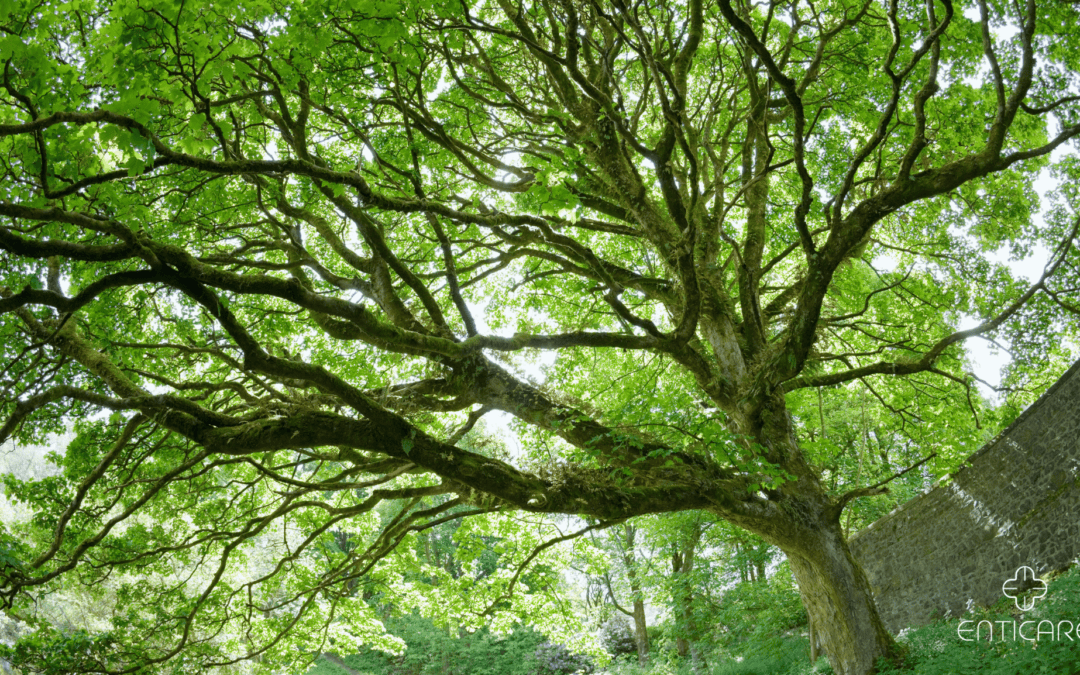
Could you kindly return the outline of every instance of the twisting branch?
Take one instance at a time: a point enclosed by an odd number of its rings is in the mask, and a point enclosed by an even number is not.
[[[885,486],[889,483],[916,469],[937,456],[936,452],[928,455],[914,464],[899,472],[870,486],[855,489],[847,492],[838,499],[833,508],[837,516],[841,513],[848,503],[855,499],[869,496],[873,496],[887,493],[888,489]]]
[[[531,553],[523,562],[519,564],[507,587],[506,591],[492,602],[487,608],[477,613],[483,615],[491,614],[495,610],[496,606],[512,597],[516,585],[521,575],[538,555],[544,551],[558,544],[578,538],[592,531],[603,529],[622,523],[626,519],[615,519],[613,520],[604,520],[587,526],[571,533],[551,539],[535,547]]]

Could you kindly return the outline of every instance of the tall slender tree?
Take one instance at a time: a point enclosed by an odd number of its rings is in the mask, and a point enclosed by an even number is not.
[[[601,542],[594,537],[594,544],[610,550],[609,558],[613,558],[614,565],[602,572],[599,580],[604,598],[617,611],[629,617],[633,624],[633,638],[639,665],[647,666],[649,662],[650,645],[645,603],[645,568],[648,563],[638,551],[638,527],[625,521],[620,527],[609,529],[609,539]],[[616,589],[624,586],[629,592],[625,594],[626,600],[620,601],[621,594]],[[623,606],[623,601],[629,608]]]
[[[37,511],[31,527],[3,535],[0,590],[6,610],[31,619],[34,599],[66,583],[94,584],[112,575],[130,580],[112,634],[73,636],[39,631],[8,653],[29,668],[120,673],[174,661],[190,672],[261,655],[260,667],[273,668],[328,626],[359,639],[377,629],[352,588],[412,534],[447,519],[516,512],[580,514],[599,526],[643,514],[704,508],[784,550],[821,643],[838,674],[862,674],[897,650],[876,612],[868,582],[848,550],[839,516],[853,499],[882,493],[888,480],[828,487],[803,447],[786,398],[802,389],[864,383],[885,406],[900,392],[929,411],[980,406],[966,371],[962,341],[980,335],[1010,338],[1022,368],[1062,355],[1046,338],[1068,332],[1077,310],[1074,187],[1080,168],[1067,151],[1080,131],[1075,4],[933,0],[492,0],[240,0],[226,4],[192,0],[9,0],[0,5],[1,439],[35,440],[73,417],[81,420],[58,477],[5,488]],[[513,415],[526,450],[517,456],[465,449],[460,441],[491,410]],[[277,527],[286,551],[254,581],[232,576],[262,532]],[[1025,284],[990,255],[1007,243],[1018,256],[1040,245],[1050,254],[1043,275]],[[1047,169],[1065,185],[1038,220],[1034,180]],[[348,551],[324,546],[345,523],[369,538]],[[409,505],[378,529],[373,510],[386,498]],[[962,313],[979,318],[975,328],[957,330]],[[936,437],[961,448],[955,426]],[[386,588],[406,591],[389,571]]]

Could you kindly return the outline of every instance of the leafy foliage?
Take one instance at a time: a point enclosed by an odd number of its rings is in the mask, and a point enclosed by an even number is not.
[[[540,645],[535,652],[536,667],[532,675],[574,675],[580,673],[584,675],[588,675],[593,672],[594,666],[587,657],[573,653],[563,645],[546,642]]]
[[[793,634],[798,634],[806,630],[807,616],[799,601],[798,592],[793,583],[790,572],[783,568],[766,582],[740,583],[723,595],[714,615],[714,629],[718,641],[728,653],[749,657],[772,650],[770,645],[779,645]]]
[[[1066,342],[1077,335],[1077,161],[1067,153],[1080,127],[1080,62],[1073,41],[1078,17],[1069,3],[1008,3],[674,0],[651,3],[364,0],[192,0],[9,0],[0,7],[0,441],[37,442],[79,420],[56,475],[5,480],[5,492],[31,515],[4,526],[0,598],[6,613],[42,631],[14,648],[21,667],[81,671],[279,669],[328,648],[396,650],[370,598],[465,629],[487,620],[498,632],[528,617],[569,635],[553,569],[570,557],[575,538],[641,515],[703,510],[746,530],[786,552],[832,659],[844,675],[865,672],[896,647],[881,627],[826,621],[829,596],[874,613],[870,592],[841,545],[845,529],[873,517],[875,508],[840,522],[851,502],[871,496],[934,450],[933,474],[949,472],[989,427],[1006,422],[1068,358]],[[974,336],[1005,339],[1017,361],[1006,379],[1008,407],[995,416],[975,394],[962,342]],[[42,600],[67,592],[101,604],[108,624],[85,634],[48,627]],[[1038,279],[1020,280],[996,254],[1047,251],[1048,263]],[[517,443],[502,444],[484,421],[509,414]],[[691,564],[670,593],[692,609]],[[1061,185],[1043,204],[1033,185],[1045,172]]]
[[[507,635],[497,636],[484,629],[469,633],[452,635],[429,620],[415,615],[408,615],[387,622],[388,630],[402,639],[407,647],[402,655],[390,655],[370,649],[342,657],[342,662],[350,669],[364,673],[391,675],[430,675],[475,674],[482,675],[536,675],[539,667],[538,655],[547,654],[550,650],[541,634],[520,627]],[[321,660],[306,675],[337,675],[339,668],[333,661]]]

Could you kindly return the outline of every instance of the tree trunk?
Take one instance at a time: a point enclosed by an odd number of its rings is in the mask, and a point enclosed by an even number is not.
[[[896,660],[900,653],[899,648],[880,620],[868,581],[848,548],[840,522],[844,500],[829,496],[807,463],[796,441],[793,425],[781,395],[764,404],[747,426],[761,448],[766,451],[765,459],[791,473],[794,477],[768,493],[764,518],[751,518],[739,524],[780,548],[787,556],[817,640],[837,675],[866,675],[872,671],[878,658]]]
[[[676,648],[679,658],[685,658],[689,653],[689,641],[687,635],[687,621],[689,617],[688,589],[686,588],[685,573],[686,561],[682,551],[676,543],[672,556],[673,577],[675,578],[675,587],[672,591],[676,606]]]
[[[633,604],[634,634],[635,644],[637,652],[639,664],[642,666],[647,666],[649,662],[649,641],[645,613],[644,603],[640,596],[640,591],[637,590]]]
[[[692,584],[689,577],[693,570],[696,548],[701,535],[700,524],[695,526],[693,533],[682,542],[681,550],[677,547],[673,555],[673,571],[677,579],[675,594],[679,609],[681,635],[676,638],[677,652],[681,658],[691,656],[692,670],[696,675],[706,672],[707,666],[698,644],[697,628],[693,614],[693,597]]]
[[[696,641],[690,642],[691,662],[691,670],[694,675],[707,675],[708,671],[708,664],[700,647],[700,643]]]
[[[632,616],[634,623],[634,638],[639,664],[647,667],[649,660],[649,643],[643,594],[637,572],[636,558],[634,550],[634,543],[636,530],[626,522],[624,526],[625,543],[624,560],[632,596]]]
[[[689,654],[690,644],[688,640],[684,637],[680,637],[682,636],[676,638],[677,655],[681,658],[685,658]]]
[[[864,675],[870,672],[878,657],[895,658],[898,654],[896,644],[882,623],[874,605],[869,584],[862,570],[853,559],[842,533],[838,520],[833,520],[817,530],[809,532],[798,550],[785,550],[799,587],[800,595],[814,629],[814,636],[821,646],[837,675]]]

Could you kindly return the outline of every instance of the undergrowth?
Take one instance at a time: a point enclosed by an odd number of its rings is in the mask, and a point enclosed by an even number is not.
[[[1080,674],[1080,637],[1075,634],[1080,621],[1080,567],[1075,567],[1050,581],[1045,596],[1035,600],[1034,608],[1026,613],[1018,611],[1012,600],[1006,598],[991,608],[977,609],[958,619],[943,620],[908,632],[899,639],[908,646],[908,657],[899,668],[879,666],[879,675],[964,675],[968,674],[995,675]],[[1014,626],[1027,637],[1040,639],[1026,639],[1014,634]],[[961,635],[958,628],[979,630],[966,631]],[[1071,625],[1070,635],[1064,634]]]
[[[1034,609],[1020,613],[1008,597],[991,608],[977,608],[962,617],[939,620],[924,627],[904,631],[898,640],[907,652],[899,666],[879,663],[876,675],[1080,675],[1080,566],[1076,566],[1049,581],[1046,595],[1035,600]],[[703,645],[709,666],[707,675],[832,675],[825,657],[811,665],[807,638],[798,636],[798,629],[784,611],[783,621],[769,614],[748,613],[748,607],[738,607],[750,627],[733,641],[730,631],[724,644]],[[482,672],[489,675],[516,675],[522,670],[536,671],[532,658],[533,643],[519,637],[499,645],[500,658],[487,660],[456,653],[449,662],[456,665],[447,672]],[[693,675],[690,659],[678,659],[671,650],[655,649],[650,666],[640,667],[633,656],[618,658],[605,672],[611,675]],[[425,643],[426,649],[414,650],[410,656],[379,664],[363,662],[359,655],[345,659],[353,668],[365,673],[404,673],[424,675],[441,671],[430,644]],[[345,675],[337,666],[324,661],[308,675]],[[492,646],[479,643],[473,647],[486,655]],[[1013,637],[1013,625],[1031,639]],[[957,633],[960,627],[972,629],[964,634]],[[994,628],[991,640],[987,629]],[[1046,634],[1051,626],[1055,634]]]

